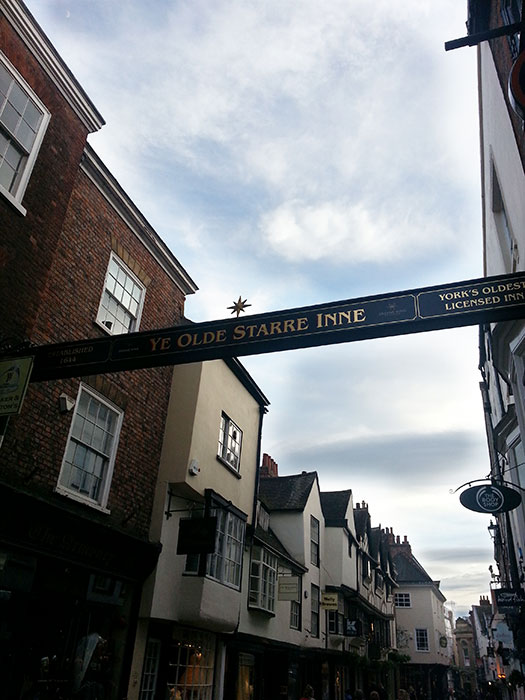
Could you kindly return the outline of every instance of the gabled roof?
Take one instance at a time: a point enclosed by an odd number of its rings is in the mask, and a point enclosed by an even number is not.
[[[254,539],[275,552],[275,554],[288,561],[293,567],[298,569],[303,572],[308,570],[303,565],[293,558],[272,530],[272,528],[264,529],[258,525],[254,532]]]
[[[347,513],[352,494],[352,490],[343,490],[345,491],[321,492],[320,496],[322,509],[325,520],[325,525],[329,527],[339,527],[347,525],[346,518]]]
[[[260,483],[259,497],[261,501],[269,511],[283,510],[300,511],[304,510],[307,501],[313,485],[317,480],[317,472],[303,472],[302,474],[289,476],[261,478]]]
[[[397,576],[396,579],[399,584],[411,584],[426,583],[433,584],[434,582],[417,560],[411,554],[410,558],[400,553],[393,556],[393,560]]]

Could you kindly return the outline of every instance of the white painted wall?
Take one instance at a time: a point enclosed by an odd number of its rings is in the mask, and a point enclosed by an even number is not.
[[[411,663],[418,664],[436,664],[449,665],[449,650],[440,646],[439,641],[442,636],[446,637],[445,609],[442,601],[430,585],[422,584],[418,585],[401,585],[395,593],[409,593],[411,597],[411,608],[395,608],[396,623],[398,631],[405,631],[408,636],[407,640],[408,646],[404,647],[400,644],[398,648],[401,653],[408,653],[411,658]],[[428,632],[429,652],[417,651],[415,643],[415,628],[426,628]]]

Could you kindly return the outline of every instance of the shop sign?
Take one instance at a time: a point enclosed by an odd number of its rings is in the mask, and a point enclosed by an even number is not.
[[[322,592],[321,597],[321,607],[326,610],[333,611],[338,611],[338,594],[334,593]]]
[[[33,363],[33,357],[21,357],[19,358],[13,358],[0,361],[0,416],[7,416],[20,413],[23,400],[26,392],[30,377]]]
[[[280,576],[278,579],[278,600],[285,601],[295,601],[300,599],[300,581],[298,576]]]
[[[217,523],[217,518],[213,516],[200,518],[184,518],[179,521],[179,530],[177,546],[177,554],[206,554],[215,552],[215,546]]]
[[[503,588],[501,589],[495,589],[496,603],[499,612],[504,614],[509,613],[519,613],[522,605],[525,605],[525,591],[518,589],[516,590]]]
[[[354,620],[346,618],[345,621],[345,635],[351,637],[355,637],[360,636],[360,630],[361,626],[359,620]]]
[[[508,487],[498,484],[485,484],[469,488],[460,494],[460,501],[463,506],[470,510],[483,513],[492,514],[507,512],[514,509],[519,506],[522,500],[521,494],[517,491]]]

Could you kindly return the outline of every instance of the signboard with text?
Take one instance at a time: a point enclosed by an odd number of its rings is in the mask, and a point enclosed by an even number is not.
[[[476,512],[495,514],[497,513],[508,512],[518,507],[522,501],[521,494],[514,489],[505,486],[501,484],[485,484],[471,487],[462,492],[460,496],[460,501],[464,507]]]
[[[519,613],[522,606],[525,606],[525,592],[520,589],[515,590],[513,589],[502,588],[500,589],[495,589],[496,604],[499,612],[503,614],[514,613]]]
[[[231,318],[152,331],[147,331],[33,348],[35,359],[31,381],[38,381],[208,360],[243,356],[463,326],[525,317],[525,272],[466,281],[445,285],[354,299],[237,318]]]
[[[21,357],[17,358],[11,358],[0,362],[0,416],[8,416],[16,414],[20,412],[30,378],[33,361],[33,357]]]

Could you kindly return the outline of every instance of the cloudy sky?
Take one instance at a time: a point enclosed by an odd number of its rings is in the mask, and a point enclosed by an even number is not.
[[[300,0],[155,0],[25,0],[33,14],[108,123],[89,142],[200,287],[187,302],[186,313],[194,322],[229,317],[228,306],[241,295],[250,302],[252,314],[481,277],[482,263],[475,48],[444,52],[444,42],[465,35],[467,0]],[[353,489],[355,501],[367,501],[374,523],[410,539],[414,553],[461,615],[488,592],[491,551],[487,517],[464,509],[450,491],[489,472],[477,367],[477,329],[473,327],[246,358],[242,360],[271,402],[262,447],[278,462],[281,475],[317,469],[322,490]]]

